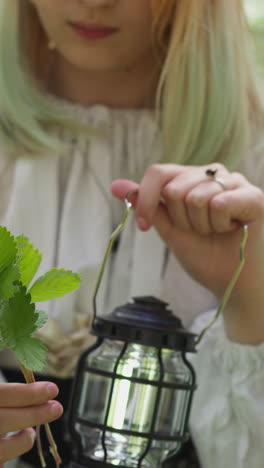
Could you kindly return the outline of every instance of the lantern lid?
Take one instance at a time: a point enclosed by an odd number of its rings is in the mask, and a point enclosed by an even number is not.
[[[176,316],[167,307],[169,304],[152,296],[143,296],[141,297],[134,297],[132,302],[123,305],[116,308],[109,315],[102,317],[96,317],[92,330],[95,335],[111,339],[133,342],[145,345],[191,352],[195,351],[195,343],[196,335],[185,330],[180,319]]]

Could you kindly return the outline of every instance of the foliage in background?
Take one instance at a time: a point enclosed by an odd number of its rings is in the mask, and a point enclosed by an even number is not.
[[[257,54],[257,59],[261,66],[263,77],[264,75],[264,0],[244,0],[245,9],[248,17],[249,23],[253,32],[254,38],[256,44]]]
[[[264,17],[258,20],[253,24],[252,29],[253,31],[257,49],[257,56],[259,63],[260,63],[263,76],[264,76]]]

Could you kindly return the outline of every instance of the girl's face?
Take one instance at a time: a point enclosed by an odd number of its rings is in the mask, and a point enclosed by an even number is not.
[[[67,63],[83,70],[92,71],[113,71],[128,69],[152,56],[152,31],[151,0],[30,0],[36,9],[41,23],[50,42]]]

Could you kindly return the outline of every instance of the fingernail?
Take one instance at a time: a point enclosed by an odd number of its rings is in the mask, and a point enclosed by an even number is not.
[[[61,412],[61,405],[57,402],[53,402],[51,406],[51,412],[53,416],[56,416],[60,414]]]
[[[138,217],[140,218],[137,218],[137,224],[139,228],[140,229],[144,231],[148,229],[149,229],[149,224],[146,220],[146,219],[142,217]]]
[[[58,394],[58,387],[54,384],[49,384],[47,388],[48,392],[48,396],[51,398],[55,398]]]

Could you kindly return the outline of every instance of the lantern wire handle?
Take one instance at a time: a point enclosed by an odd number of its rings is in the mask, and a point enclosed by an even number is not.
[[[235,285],[245,264],[245,249],[248,237],[248,225],[242,225],[243,233],[240,245],[240,261],[225,291],[216,313],[212,320],[210,322],[200,333],[196,341],[196,345],[200,344],[205,334],[215,323],[221,315],[231,295]],[[127,221],[133,205],[129,199],[132,195],[138,192],[138,190],[134,190],[127,193],[124,199],[125,206],[126,208],[125,213],[120,223],[112,233],[108,242],[101,266],[99,272],[96,282],[92,299],[93,307],[93,323],[97,314],[96,300],[98,292],[105,269],[107,262],[112,250],[113,244],[116,239],[125,227]]]
[[[114,241],[115,241],[124,228],[128,219],[128,218],[133,206],[129,199],[131,195],[132,195],[138,192],[138,190],[134,190],[127,193],[124,199],[126,209],[123,218],[120,223],[111,234],[103,259],[99,272],[96,282],[94,291],[92,299],[93,307],[93,323],[97,314],[96,299],[101,282],[105,269],[109,256],[110,256]]]
[[[196,341],[196,346],[200,343],[206,333],[214,324],[218,319],[222,313],[230,297],[234,287],[236,283],[243,268],[245,261],[245,250],[246,244],[248,237],[248,225],[243,225],[243,233],[242,238],[240,244],[240,261],[225,291],[216,313],[214,317],[210,322],[201,332]]]

